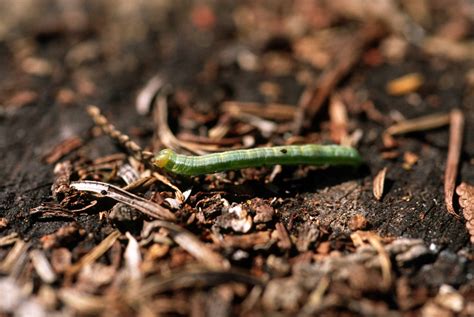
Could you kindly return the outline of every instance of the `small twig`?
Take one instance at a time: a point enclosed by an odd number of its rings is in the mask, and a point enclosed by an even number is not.
[[[167,229],[172,239],[185,250],[209,268],[212,269],[218,269],[222,270],[231,268],[229,262],[218,253],[215,252],[198,239],[194,234],[175,224],[165,221],[156,220],[149,224]]]
[[[344,143],[348,141],[348,116],[346,106],[343,102],[341,98],[338,94],[333,94],[330,99],[329,106],[330,128],[330,133],[332,141],[338,144],[349,145]]]
[[[76,182],[72,182],[70,186],[78,190],[93,192],[126,204],[154,218],[159,219],[170,220],[172,221],[176,219],[175,215],[167,209],[158,204],[123,190],[115,186],[105,183],[94,181],[80,181]]]
[[[57,276],[44,252],[40,250],[32,250],[29,254],[34,268],[36,272],[43,282],[48,283],[52,283],[57,280]]]
[[[118,142],[133,154],[138,160],[142,161],[147,160],[153,157],[153,153],[148,152],[144,152],[141,147],[128,136],[119,131],[114,125],[110,123],[105,116],[103,116],[99,108],[95,106],[91,105],[87,107],[87,111],[93,120],[105,133]]]
[[[89,114],[97,125],[101,127],[103,131],[111,137],[116,140],[131,152],[135,157],[149,168],[153,170],[155,169],[154,165],[151,162],[151,158],[155,155],[152,153],[147,151],[143,151],[141,147],[128,136],[119,131],[115,126],[108,122],[107,118],[101,114],[100,109],[95,106],[89,106],[87,110]],[[158,180],[174,189],[178,200],[182,200],[183,196],[182,192],[175,186],[164,176],[160,174],[155,171],[152,175]]]
[[[380,236],[372,232],[358,231],[350,235],[355,246],[362,246],[366,240],[377,252],[379,257],[379,260],[382,274],[383,288],[387,290],[391,285],[393,280],[392,273],[392,266],[389,254],[385,249],[381,241]]]
[[[253,285],[262,285],[262,280],[248,274],[236,271],[200,270],[193,269],[195,270],[188,270],[176,273],[167,278],[159,277],[151,277],[146,280],[136,295],[136,299],[155,295],[166,291],[192,287],[202,287],[208,285],[216,285],[233,281]]]
[[[158,75],[152,77],[140,91],[137,96],[135,104],[135,108],[140,115],[145,115],[149,113],[151,108],[152,108],[153,100],[159,91],[164,85],[163,79]]]
[[[459,109],[451,110],[450,119],[450,130],[448,154],[446,165],[444,185],[445,201],[448,212],[460,220],[460,216],[455,211],[453,205],[453,199],[456,181],[461,150],[464,126],[464,118],[463,114]]]
[[[79,261],[68,269],[67,274],[71,275],[77,273],[84,265],[90,264],[94,262],[102,256],[115,242],[120,235],[119,231],[115,230],[110,234],[96,246],[88,253],[82,257]]]
[[[412,132],[421,131],[438,128],[449,124],[450,120],[450,114],[441,113],[437,114],[433,114],[416,118],[415,119],[407,120],[400,122],[389,127],[386,131],[389,135],[398,135]]]
[[[271,120],[282,121],[290,120],[295,116],[296,107],[292,105],[274,103],[268,104],[263,104],[251,102],[227,101],[222,103],[221,107],[220,107],[222,111],[228,113],[233,116],[237,116],[243,113],[253,115],[259,116],[263,118]]]
[[[202,144],[198,145],[194,143],[180,140],[174,135],[170,128],[168,124],[168,104],[167,99],[168,95],[164,92],[157,96],[156,103],[156,107],[153,115],[155,123],[158,125],[158,130],[156,136],[166,147],[174,150],[179,151],[183,149],[192,153],[200,155],[205,154],[211,151],[215,151],[219,149],[219,148],[213,145],[206,145]]]

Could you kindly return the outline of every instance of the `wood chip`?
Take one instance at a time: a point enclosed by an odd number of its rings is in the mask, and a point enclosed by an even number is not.
[[[460,110],[456,109],[451,111],[450,120],[450,130],[448,154],[446,165],[444,183],[444,190],[446,207],[449,213],[457,218],[461,218],[455,211],[453,205],[453,198],[454,194],[459,162],[461,151],[464,126],[464,118],[463,114]]]
[[[463,209],[463,215],[466,221],[466,227],[470,235],[470,240],[473,245],[474,243],[474,186],[470,184],[463,182],[456,188],[456,192],[459,196],[459,204]]]
[[[438,128],[444,126],[450,123],[450,114],[442,113],[437,114],[433,114],[421,117],[400,122],[389,127],[385,132],[391,135],[398,135],[413,132],[419,131],[423,131]]]
[[[397,96],[400,95],[405,95],[409,93],[414,92],[422,86],[424,82],[424,77],[419,73],[410,73],[398,78],[391,81],[386,85],[386,90],[388,94]]]
[[[374,177],[373,184],[373,194],[376,199],[380,201],[383,195],[384,191],[385,178],[387,170],[387,168],[385,167],[377,173],[378,174]]]

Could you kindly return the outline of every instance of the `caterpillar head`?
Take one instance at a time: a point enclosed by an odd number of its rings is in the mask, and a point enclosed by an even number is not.
[[[171,158],[173,154],[173,151],[169,149],[162,149],[155,157],[153,162],[154,164],[155,165],[161,168],[165,167]]]

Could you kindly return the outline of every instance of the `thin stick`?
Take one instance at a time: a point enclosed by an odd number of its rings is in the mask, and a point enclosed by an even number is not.
[[[174,135],[170,128],[168,124],[168,105],[167,98],[168,96],[164,91],[157,96],[156,101],[156,106],[153,115],[155,123],[158,125],[158,131],[156,132],[156,136],[161,142],[165,146],[174,150],[179,151],[183,149],[194,154],[202,155],[211,152],[221,150],[218,146],[213,145],[199,144],[194,143],[180,140]]]
[[[106,183],[94,181],[78,181],[70,183],[70,187],[77,189],[75,190],[93,192],[110,198],[128,205],[151,217],[158,219],[170,220],[172,221],[176,220],[176,216],[172,212],[158,204],[141,197],[128,192],[115,186]]]
[[[230,268],[230,263],[220,254],[211,249],[209,246],[204,243],[196,236],[182,227],[167,221],[155,220],[152,225],[165,228],[173,240],[185,250],[209,269],[213,269],[226,270]]]
[[[293,134],[300,134],[303,127],[309,124],[318,112],[329,95],[340,81],[353,67],[360,58],[365,47],[372,42],[377,39],[384,33],[381,26],[369,24],[359,30],[352,40],[339,53],[334,64],[325,70],[316,84],[308,86],[302,94],[298,103],[298,108],[295,114],[293,122]]]
[[[385,132],[388,134],[393,136],[407,133],[419,131],[423,131],[438,128],[444,126],[450,123],[451,115],[446,113],[438,113],[403,121],[395,124],[389,127]]]
[[[154,156],[152,152],[143,151],[141,147],[128,136],[119,131],[113,124],[111,124],[105,116],[101,114],[100,109],[97,107],[92,105],[87,107],[87,111],[93,120],[105,133],[111,137],[116,140],[132,153],[135,158],[142,162],[146,166],[151,169],[155,169],[151,162],[151,158]],[[175,186],[164,176],[154,171],[153,176],[158,180],[174,189],[177,197],[179,201],[184,201],[184,197],[181,191]]]
[[[445,196],[445,201],[448,212],[459,219],[461,218],[455,211],[453,205],[453,199],[457,175],[462,143],[464,124],[464,118],[463,114],[459,109],[451,110],[450,119],[450,127],[449,146],[445,172],[444,188]]]

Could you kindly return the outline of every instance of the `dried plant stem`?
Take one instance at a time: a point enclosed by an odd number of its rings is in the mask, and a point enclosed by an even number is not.
[[[460,217],[455,211],[453,205],[453,199],[458,168],[462,144],[462,140],[464,127],[464,118],[463,114],[460,110],[456,109],[451,111],[450,118],[450,127],[449,146],[445,172],[444,188],[445,196],[445,201],[448,212],[459,219]]]
[[[133,154],[137,159],[141,161],[145,161],[154,155],[150,152],[143,151],[141,147],[128,136],[119,131],[114,125],[109,122],[107,118],[103,115],[98,107],[91,105],[87,107],[87,111],[93,120],[105,133],[118,142]]]

